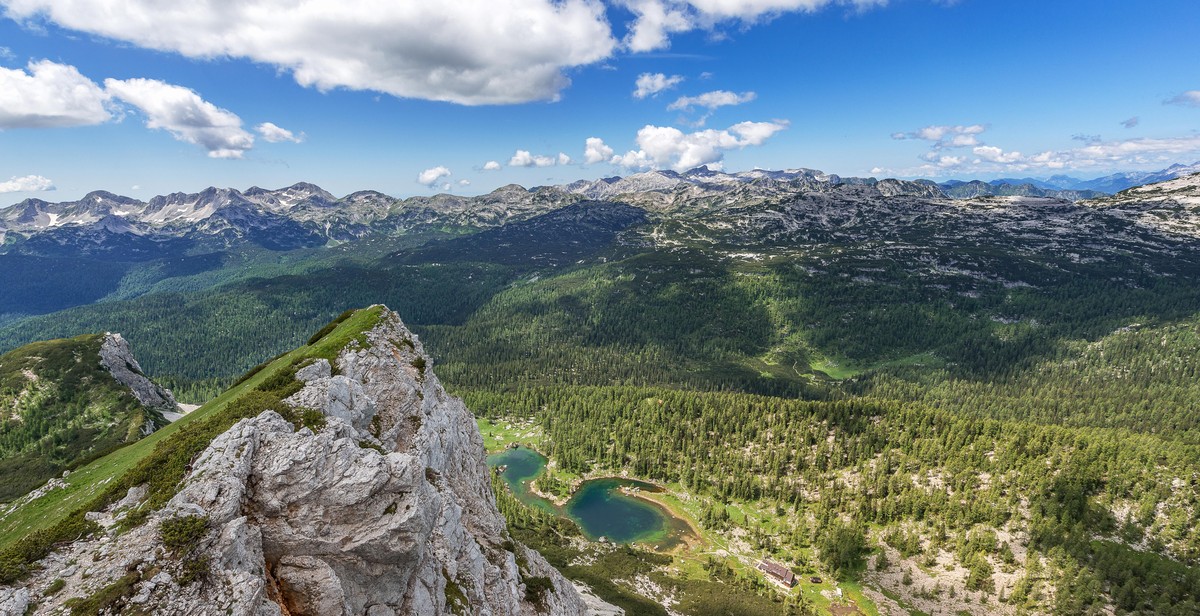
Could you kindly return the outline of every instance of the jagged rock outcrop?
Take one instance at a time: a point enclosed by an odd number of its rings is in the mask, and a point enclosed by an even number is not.
[[[23,584],[37,595],[54,579],[67,580],[62,592],[39,597],[35,614],[53,613],[73,597],[87,597],[120,579],[133,580],[128,601],[137,608],[155,614],[226,614],[263,616],[410,615],[441,614],[504,615],[535,614],[578,615],[600,612],[587,606],[574,587],[536,553],[511,540],[493,497],[482,440],[470,411],[441,387],[417,337],[407,330],[397,315],[384,310],[378,324],[343,349],[332,363],[320,358],[296,370],[296,377],[305,386],[283,403],[310,417],[314,409],[324,415],[323,427],[300,429],[272,409],[240,422],[214,440],[194,463],[179,492],[145,524],[121,535],[110,530],[93,540],[78,542],[42,561],[42,570]],[[163,523],[200,515],[208,522],[189,559],[208,570],[198,581],[187,583],[161,536]],[[140,495],[134,494],[92,520],[111,530]]]
[[[178,412],[178,406],[171,392],[155,383],[145,375],[133,354],[129,343],[118,333],[107,333],[99,351],[101,364],[120,383],[128,388],[136,399],[147,408],[160,412]]]

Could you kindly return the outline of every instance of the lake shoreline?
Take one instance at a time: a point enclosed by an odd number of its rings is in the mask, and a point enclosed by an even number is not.
[[[632,540],[628,543],[645,545],[657,551],[672,552],[705,544],[703,535],[692,520],[671,504],[654,496],[670,494],[668,487],[654,482],[633,477],[626,471],[614,472],[610,470],[589,472],[571,481],[569,494],[561,496],[545,492],[538,487],[536,479],[553,470],[549,457],[528,444],[518,443],[515,447],[510,445],[489,453],[489,457],[522,451],[538,457],[538,469],[531,475],[527,475],[515,480],[506,480],[509,490],[516,495],[518,491],[536,499],[549,506],[557,515],[572,520],[583,529],[583,522],[571,509],[574,502],[587,492],[588,487],[603,482],[616,482],[616,485],[605,488],[611,492],[654,509],[663,521],[662,536],[652,539]],[[600,538],[599,532],[594,538],[585,532],[592,542]]]
[[[672,504],[648,495],[653,493],[625,491],[625,494],[631,497],[652,503],[667,511],[671,517],[680,521],[687,527],[688,531],[682,539],[682,545],[669,551],[675,551],[685,547],[691,549],[704,544],[704,538],[698,527],[692,521],[689,516],[680,513]],[[669,493],[664,487],[663,493]],[[695,544],[687,538],[694,540]]]

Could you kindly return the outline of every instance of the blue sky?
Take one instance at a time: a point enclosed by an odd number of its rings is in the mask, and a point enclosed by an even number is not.
[[[0,205],[31,197],[55,201],[74,199],[95,188],[138,197],[217,186],[274,188],[310,180],[338,195],[371,188],[398,196],[442,192],[477,194],[511,182],[529,186],[707,163],[729,169],[809,167],[843,175],[947,178],[1040,177],[1061,173],[1082,177],[1200,161],[1200,3],[1193,0],[1116,1],[756,0],[459,0],[454,3],[310,0],[301,11],[289,0],[198,0],[177,11],[151,0],[0,0]]]

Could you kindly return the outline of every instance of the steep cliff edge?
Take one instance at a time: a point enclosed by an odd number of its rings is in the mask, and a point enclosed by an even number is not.
[[[577,591],[538,554],[512,541],[494,501],[481,438],[469,410],[441,387],[417,337],[407,330],[396,314],[376,306],[377,321],[330,358],[306,357],[272,378],[285,384],[290,395],[276,407],[239,422],[212,441],[194,461],[175,495],[157,512],[139,512],[147,488],[134,487],[123,501],[87,517],[104,529],[41,560],[41,569],[12,589],[0,589],[0,614],[33,606],[36,614],[78,610],[166,614],[307,615],[480,614],[588,614]],[[148,513],[145,523],[128,530],[130,521]]]

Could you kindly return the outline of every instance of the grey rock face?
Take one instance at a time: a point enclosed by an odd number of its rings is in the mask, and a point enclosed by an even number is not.
[[[198,458],[179,493],[145,525],[126,533],[75,544],[71,553],[101,552],[104,559],[90,559],[60,594],[43,598],[36,613],[54,613],[71,596],[85,596],[135,569],[171,558],[160,543],[158,528],[168,518],[203,514],[209,523],[197,553],[210,564],[204,581],[181,585],[168,574],[178,572],[169,565],[139,581],[133,600],[155,614],[337,615],[464,614],[487,616],[547,614],[578,615],[593,613],[574,587],[536,553],[512,542],[492,495],[482,440],[470,412],[442,389],[420,344],[394,313],[386,312],[378,326],[366,334],[366,344],[351,344],[335,361],[339,374],[320,361],[298,371],[306,386],[284,404],[320,410],[328,417],[320,432],[297,428],[273,410],[242,421],[214,440]],[[64,573],[71,554],[49,556],[30,588]],[[526,599],[523,578],[548,576],[554,585],[536,605]]]
[[[0,587],[0,615],[21,615],[25,613],[28,607],[30,595],[29,591],[24,588],[8,588]]]
[[[178,406],[171,392],[161,387],[146,377],[134,356],[128,342],[119,334],[109,333],[102,344],[100,354],[102,366],[110,372],[117,381],[129,388],[137,400],[146,407],[161,412],[178,412]]]

